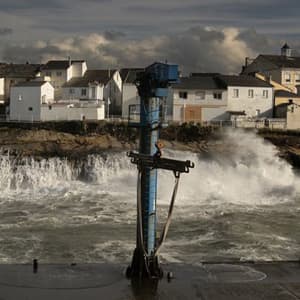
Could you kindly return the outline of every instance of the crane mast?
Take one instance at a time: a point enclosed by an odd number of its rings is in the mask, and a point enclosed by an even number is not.
[[[165,101],[167,97],[170,84],[178,82],[178,66],[165,63],[154,63],[146,68],[145,71],[138,74],[136,82],[137,87],[140,98],[140,122],[136,126],[140,128],[139,149],[139,153],[129,152],[128,155],[131,159],[131,162],[137,165],[138,171],[137,206],[137,224],[136,245],[131,264],[127,270],[127,276],[133,279],[141,279],[145,278],[158,279],[162,277],[163,273],[159,263],[158,252],[166,236],[169,225],[177,190],[179,177],[182,172],[188,173],[190,168],[194,166],[190,161],[179,161],[161,157],[161,144],[159,141],[159,131],[163,125],[163,110]],[[168,219],[160,238],[157,238],[157,213],[156,209],[157,199],[157,169],[164,169],[173,171],[176,179],[176,182],[170,206]]]

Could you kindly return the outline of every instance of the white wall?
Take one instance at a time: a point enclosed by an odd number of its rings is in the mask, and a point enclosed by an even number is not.
[[[10,120],[29,121],[39,121],[40,119],[41,90],[40,87],[12,87],[10,97]],[[29,109],[32,108],[32,110]]]
[[[273,99],[273,88],[265,87],[240,87],[228,86],[228,104],[227,111],[235,111],[239,112],[241,111],[245,111],[246,116],[251,117],[272,117]],[[253,88],[254,92],[254,98],[248,98],[248,90]],[[239,89],[239,97],[235,98],[234,95],[234,89]],[[268,97],[266,98],[263,97],[263,90],[268,90]],[[257,115],[257,110],[259,110],[261,114]]]
[[[48,121],[71,120],[83,120],[83,116],[87,120],[102,120],[105,118],[104,113],[104,105],[96,107],[97,106],[91,107],[69,107],[66,105],[55,105],[49,106],[44,104],[41,108],[41,121]]]
[[[4,78],[0,78],[0,103],[4,103],[5,97],[5,82]]]
[[[300,108],[299,106],[294,104],[295,105],[289,105],[287,111],[287,129],[294,130],[300,130]]]
[[[122,100],[122,117],[124,118],[128,118],[129,109],[129,105],[136,104],[134,105],[139,105],[140,103],[140,97],[138,96],[138,92],[136,86],[133,84],[125,84],[123,85]]]
[[[73,62],[71,66],[71,72],[70,77],[82,77],[86,71],[87,70],[87,66],[86,62]]]
[[[227,106],[227,91],[223,90],[191,90],[177,89],[173,89],[173,108],[172,113],[173,117],[173,121],[177,121],[180,122],[184,121],[184,105],[193,105],[201,107],[201,121],[226,120],[228,119],[228,115],[226,114]],[[179,92],[187,92],[187,99],[179,98]],[[200,98],[196,96],[196,92],[204,92],[204,99],[200,99]],[[214,93],[222,93],[222,99],[214,99]],[[170,100],[167,102],[172,103]]]
[[[227,92],[224,90],[190,90],[178,89],[174,89],[174,93],[173,100],[174,98],[174,103],[178,104],[185,103],[188,105],[215,105],[217,106],[222,105],[226,105],[227,103],[227,95],[226,97]],[[179,92],[188,92],[187,99],[180,98],[179,96]],[[197,98],[196,93],[199,92],[204,92],[205,94],[204,99],[201,99]],[[222,93],[222,99],[214,99],[214,93]]]
[[[104,86],[102,85],[92,85],[94,86],[82,87],[66,87],[62,88],[62,99],[65,100],[81,99],[92,100],[103,100],[104,98]],[[87,91],[86,96],[82,96],[82,89],[86,89]],[[95,87],[95,97],[92,97],[92,87]],[[73,92],[72,94],[71,92],[71,88]]]
[[[16,86],[11,88],[10,101],[10,120],[27,121],[40,121],[40,110],[41,104],[43,100],[47,103],[52,103],[54,96],[54,90],[50,83],[48,82],[41,86],[30,87],[30,86],[23,87],[19,86],[19,87]],[[32,108],[32,110],[29,109]]]
[[[111,103],[110,106],[110,115],[121,115],[122,113],[122,80],[118,70],[116,71],[111,79],[106,86],[104,92],[104,98],[106,101],[109,97]]]
[[[221,107],[202,107],[201,115],[202,119],[202,121],[222,121],[229,120],[229,118],[230,118],[227,112],[227,106],[223,106]]]
[[[57,100],[62,98],[62,85],[68,81],[72,78],[72,70],[70,66],[69,68],[65,70],[63,69],[47,70],[43,70],[41,73],[41,77],[45,77],[46,76],[50,78],[50,82],[54,88],[55,98]]]

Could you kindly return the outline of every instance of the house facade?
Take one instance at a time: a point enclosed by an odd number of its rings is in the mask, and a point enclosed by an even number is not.
[[[70,80],[75,77],[82,77],[87,69],[87,63],[83,60],[74,60],[68,59],[70,60],[52,60],[47,62],[41,71],[41,77],[44,78],[51,83],[54,88],[55,96],[55,100],[62,99],[62,88],[64,84]]]
[[[131,112],[135,111],[136,113],[140,110],[138,108],[140,104],[140,99],[137,88],[135,82],[138,73],[143,71],[145,69],[141,68],[128,68],[124,69],[120,69],[120,73],[122,81],[122,117],[123,119],[127,119],[135,116],[131,115],[130,111],[131,109]]]
[[[286,113],[287,107],[291,102],[300,105],[300,95],[292,92],[292,89],[288,88],[288,87],[277,82],[268,77],[267,77],[262,74],[257,73],[255,74],[256,78],[263,80],[270,83],[273,87],[274,93],[274,106],[273,117],[278,118],[286,118]]]
[[[246,59],[246,65],[243,67],[242,74],[247,75],[252,75],[256,73],[259,73],[276,82],[288,88],[290,92],[297,93],[299,88],[300,82],[300,57],[292,56],[292,50],[286,43],[281,49],[281,55],[260,55],[248,63],[249,59]]]
[[[266,117],[272,117],[273,113],[273,86],[269,83],[251,76],[239,75],[241,76],[231,75],[221,75],[217,76],[217,80],[227,89],[227,111],[231,117],[242,116],[253,118]]]
[[[122,83],[120,74],[118,70],[87,70],[83,77],[75,77],[65,83],[62,87],[62,100],[75,100],[97,102],[105,102],[106,112],[107,115],[121,115]]]
[[[229,117],[226,112],[227,104],[227,92],[225,88],[217,82],[214,76],[208,74],[196,75],[198,76],[182,77],[180,79],[180,83],[172,85],[170,96],[172,100],[167,102],[172,104],[172,120],[176,122],[200,122],[225,120]]]
[[[22,82],[18,83],[11,87],[9,112],[10,120],[21,121],[41,121],[41,105],[51,105],[54,101],[54,89],[52,85],[48,82],[42,81],[29,81],[27,82]]]
[[[28,64],[30,63],[22,64],[13,64],[1,63],[0,66],[0,105],[5,105],[9,104],[10,95],[10,91],[11,87],[21,82],[32,80],[39,76],[40,76],[40,70],[43,65],[37,64]]]

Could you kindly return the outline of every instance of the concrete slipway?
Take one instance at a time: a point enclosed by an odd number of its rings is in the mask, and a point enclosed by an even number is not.
[[[259,300],[290,300],[300,299],[300,262],[276,262],[256,263],[246,262],[244,263],[205,263],[198,266],[178,265],[171,265],[163,266],[164,270],[173,272],[174,278],[169,282],[165,276],[159,283],[156,292],[144,288],[140,290],[133,289],[130,281],[124,277],[124,267],[117,265],[92,264],[52,265],[39,265],[37,273],[34,273],[31,265],[0,265],[0,300],[7,300],[44,300],[53,299],[57,300],[80,299],[88,300],[111,299],[183,299],[188,300],[192,299],[215,300],[246,300],[250,299]]]

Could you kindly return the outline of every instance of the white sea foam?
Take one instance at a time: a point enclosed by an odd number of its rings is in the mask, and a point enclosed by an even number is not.
[[[136,216],[136,191],[137,173],[136,166],[131,164],[125,153],[107,155],[107,157],[93,155],[82,161],[75,163],[57,158],[38,160],[29,158],[18,161],[8,154],[0,154],[0,181],[2,213],[0,225],[4,233],[0,237],[7,242],[6,232],[18,238],[9,242],[8,246],[0,250],[0,261],[19,261],[22,255],[30,256],[43,251],[43,243],[49,242],[42,237],[44,231],[58,229],[60,234],[69,234],[69,227],[82,230],[77,237],[88,244],[93,239],[94,248],[83,252],[81,245],[74,244],[71,235],[72,255],[84,261],[97,261],[101,259],[112,261],[129,261],[133,251]],[[172,223],[166,245],[161,251],[164,261],[181,261],[182,256],[186,260],[198,262],[210,252],[217,256],[241,257],[247,259],[271,257],[275,258],[284,257],[284,251],[280,244],[284,244],[289,254],[293,255],[298,243],[285,236],[285,231],[279,232],[269,241],[269,245],[251,243],[256,240],[265,240],[270,234],[268,229],[260,235],[243,234],[239,239],[234,235],[241,236],[241,229],[231,225],[231,215],[241,211],[245,213],[255,210],[261,214],[264,209],[269,210],[288,202],[296,203],[299,195],[299,180],[288,163],[278,157],[276,148],[254,134],[233,131],[224,134],[224,142],[230,149],[207,159],[195,153],[166,150],[164,156],[184,160],[192,160],[195,164],[195,168],[190,170],[190,174],[182,174]],[[158,209],[159,230],[165,218],[174,183],[173,172],[159,170]],[[214,241],[218,239],[218,230],[223,231],[226,225],[234,233],[230,237],[236,239],[231,244],[224,240],[226,249],[214,249]],[[113,237],[108,229],[103,236],[90,235],[91,225],[100,230],[106,225],[109,229],[112,224],[126,228],[124,237],[115,232]],[[24,227],[24,232],[37,228],[42,241],[34,240],[35,247],[31,250],[32,245],[26,242],[27,235],[23,235],[20,227]],[[28,211],[26,215],[18,217],[13,216],[14,211]],[[190,248],[200,252],[186,254]],[[21,251],[13,257],[13,248]],[[284,214],[289,209],[290,203],[284,207]],[[200,227],[209,224],[215,228]],[[293,205],[295,213],[300,207]],[[198,245],[204,245],[202,253]]]

